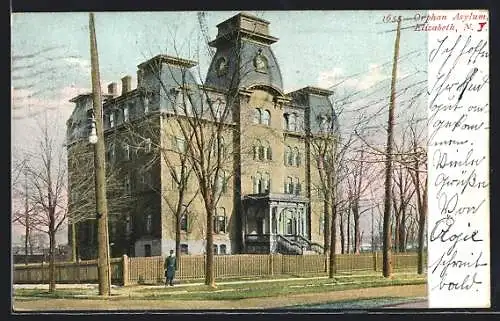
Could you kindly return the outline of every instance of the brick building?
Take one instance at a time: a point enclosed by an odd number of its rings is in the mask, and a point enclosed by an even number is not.
[[[197,62],[165,55],[158,55],[138,65],[136,89],[132,89],[131,76],[122,77],[122,92],[118,95],[115,83],[109,84],[107,94],[103,95],[104,126],[107,152],[109,226],[112,255],[150,256],[163,255],[175,247],[175,205],[178,198],[179,157],[192,147],[182,126],[195,119],[206,128],[205,139],[215,132],[210,130],[224,123],[223,130],[218,132],[217,144],[224,149],[216,179],[217,201],[213,224],[214,250],[217,254],[278,252],[299,254],[323,251],[323,201],[319,190],[318,157],[312,152],[311,141],[316,138],[333,137],[336,124],[335,112],[329,98],[331,91],[310,86],[290,93],[284,93],[280,67],[270,45],[279,40],[269,34],[269,22],[243,12],[217,25],[219,34],[209,45],[216,49],[203,85],[195,81]],[[70,241],[74,235],[81,258],[96,257],[96,221],[92,218],[93,179],[81,179],[82,171],[85,177],[92,177],[92,149],[88,141],[90,113],[92,109],[92,96],[84,93],[72,99],[76,106],[67,124],[70,200],[70,223],[75,222],[74,229],[70,228]],[[206,225],[204,202],[200,194],[200,182],[196,173],[189,176],[180,224],[181,236],[181,253],[200,254],[205,252],[204,236]]]

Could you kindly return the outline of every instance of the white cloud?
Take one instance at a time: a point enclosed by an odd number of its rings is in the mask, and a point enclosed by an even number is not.
[[[335,85],[344,89],[361,90],[367,89],[379,82],[388,78],[389,76],[385,74],[380,65],[374,64],[369,64],[367,72],[353,77],[349,77],[342,68],[336,67],[330,70],[320,72],[318,79],[318,86],[324,88],[329,88]]]
[[[317,83],[319,87],[324,88],[329,88],[331,87],[342,80],[344,73],[343,69],[339,68],[340,67],[336,67],[331,70],[320,72]]]
[[[85,59],[76,57],[70,57],[62,59],[67,63],[78,68],[79,70],[83,72],[90,73],[90,71],[91,65],[89,61]]]

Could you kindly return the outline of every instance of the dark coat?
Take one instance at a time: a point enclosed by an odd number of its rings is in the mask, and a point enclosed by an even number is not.
[[[164,265],[165,273],[165,277],[173,279],[175,275],[175,271],[176,259],[174,256],[170,256],[166,258]]]

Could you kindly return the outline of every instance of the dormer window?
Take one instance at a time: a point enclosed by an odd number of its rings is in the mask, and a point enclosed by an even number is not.
[[[259,49],[256,56],[255,55],[254,62],[255,70],[259,72],[267,73],[268,65],[267,59],[265,57],[262,53],[262,49]]]

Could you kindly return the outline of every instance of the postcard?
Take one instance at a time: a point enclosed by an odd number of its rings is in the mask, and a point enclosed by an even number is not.
[[[16,312],[127,311],[322,311],[455,308],[490,308],[489,189],[489,19],[488,10],[445,10],[287,11],[178,11],[12,13],[11,46],[12,203],[12,310]]]

